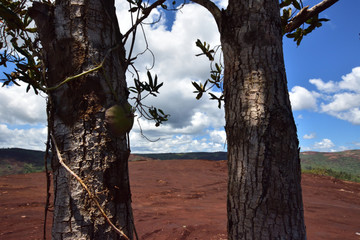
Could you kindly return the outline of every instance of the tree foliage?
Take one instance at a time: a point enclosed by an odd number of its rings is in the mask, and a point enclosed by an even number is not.
[[[330,20],[326,18],[319,18],[319,13],[339,0],[325,0],[309,10],[309,6],[304,6],[302,0],[283,0],[278,3],[281,10],[281,24],[282,34],[288,38],[293,39],[297,46],[302,42],[303,38],[317,28],[321,27],[323,23]],[[196,56],[206,56],[210,62],[210,78],[203,83],[191,82],[195,88],[196,98],[198,100],[202,97],[204,93],[208,92],[211,100],[216,100],[218,103],[218,107],[221,108],[221,104],[224,100],[223,89],[222,87],[224,66],[221,63],[221,55],[219,59],[215,60],[215,55],[221,50],[221,46],[215,46],[213,49],[209,44],[198,39],[195,44],[201,50],[201,54],[196,54]],[[210,90],[214,90],[221,93],[219,97]],[[194,0],[192,1],[202,4],[204,1]],[[205,87],[209,84],[209,87]]]
[[[8,86],[13,84],[18,85],[22,82],[27,84],[27,92],[32,88],[37,95],[41,90],[41,92],[47,93],[60,87],[65,84],[93,71],[97,71],[101,70],[106,58],[100,63],[89,70],[74,76],[69,77],[59,84],[55,86],[46,86],[47,72],[45,65],[46,58],[43,55],[41,43],[37,34],[37,29],[30,15],[29,5],[33,0],[22,0],[18,1],[8,0],[1,0],[0,5],[0,66],[4,66],[9,72],[4,72],[5,79],[0,79],[3,87]],[[169,114],[164,113],[164,111],[153,106],[148,106],[144,104],[144,99],[150,96],[156,97],[164,83],[158,83],[158,79],[156,75],[152,78],[150,71],[147,71],[147,79],[141,81],[137,69],[133,66],[134,61],[137,57],[132,57],[135,37],[138,27],[142,25],[142,21],[150,14],[151,10],[159,6],[166,8],[164,4],[165,0],[156,2],[152,6],[141,0],[134,1],[128,0],[133,19],[133,25],[124,35],[121,44],[125,44],[132,33],[133,37],[127,61],[127,67],[131,66],[136,76],[133,80],[135,86],[129,88],[129,92],[136,94],[130,97],[135,103],[134,109],[138,111],[139,117],[154,121],[156,127],[169,119]],[[43,3],[53,5],[52,1],[42,0]]]
[[[3,82],[3,86],[12,84],[19,85],[18,81],[20,81],[28,84],[27,91],[32,87],[37,95],[40,86],[44,84],[45,72],[42,61],[43,57],[41,53],[41,45],[38,39],[35,37],[36,29],[33,22],[28,13],[27,0],[18,1],[2,0],[0,4],[0,45],[1,49],[0,54],[0,66],[9,67],[15,66],[13,71],[10,73],[4,72],[6,79],[1,79]]]
[[[74,76],[65,79],[57,86],[46,86],[47,80],[46,57],[42,55],[41,45],[31,18],[31,12],[26,5],[32,1],[23,0],[19,1],[7,0],[0,0],[0,66],[8,67],[11,63],[14,70],[10,73],[5,73],[6,77],[3,81],[3,86],[14,84],[18,85],[20,81],[28,84],[27,91],[32,88],[37,95],[40,91],[47,93],[62,86],[70,81],[75,81],[80,77],[91,72],[103,70],[103,64],[107,59],[107,54],[101,63],[95,63],[91,69]],[[165,5],[165,0],[158,0],[152,3],[140,0],[127,0],[132,21],[132,25],[129,30],[124,33],[118,45],[124,46],[130,40],[129,49],[124,64],[127,70],[130,66],[134,73],[134,85],[128,89],[128,94],[135,94],[129,98],[135,101],[134,108],[138,110],[139,116],[155,121],[155,127],[168,120],[168,116],[163,110],[152,106],[147,106],[143,104],[144,99],[151,96],[156,98],[163,83],[158,81],[158,77],[147,70],[147,80],[142,80],[133,62],[139,57],[133,53],[135,40],[137,31],[144,31],[142,25],[153,9],[160,7],[166,10],[173,10],[178,9],[175,1]],[[279,2],[278,6],[282,8],[281,27],[275,34],[278,38],[280,33],[292,39],[299,45],[305,36],[323,24],[327,19],[319,18],[319,13],[339,0],[325,0],[312,8],[304,7],[301,0],[284,0]],[[198,100],[208,91],[211,100],[217,100],[219,109],[224,100],[223,87],[224,70],[226,66],[221,63],[222,56],[220,45],[213,48],[207,43],[197,39],[196,46],[202,51],[196,56],[206,56],[210,62],[210,76],[204,83],[192,82]],[[208,9],[213,15],[218,25],[222,19],[222,12],[211,0],[192,0]],[[289,139],[294,140],[296,147],[292,147],[291,154],[297,151],[297,144],[296,131],[289,131]],[[284,120],[275,118],[272,122],[268,123],[273,131],[278,131],[282,124],[276,125],[277,121]],[[233,123],[231,127],[238,128],[227,128],[227,134],[232,133],[238,134],[239,127]],[[125,117],[132,113],[132,109],[126,107],[126,111],[122,109],[119,114]],[[243,146],[248,148],[249,152],[257,154],[256,149],[251,146]],[[50,1],[41,0],[44,4],[53,5]],[[288,114],[284,118],[292,120],[292,115]],[[272,7],[278,2],[272,2],[268,6]],[[268,137],[259,133],[259,137],[267,138]],[[229,148],[233,153],[237,147]],[[266,142],[266,148],[273,146]],[[233,161],[241,161],[237,158],[233,157]],[[151,51],[147,45],[145,51]],[[238,141],[237,137],[242,135],[236,135],[234,139]],[[272,133],[268,133],[272,141]],[[234,117],[231,121],[238,121]],[[278,24],[273,29],[277,30]],[[123,132],[128,132],[128,127]],[[236,92],[242,92],[242,88]],[[235,115],[241,115],[237,111]],[[244,145],[250,144],[244,141]],[[266,195],[265,191],[261,198]],[[106,80],[106,73],[103,74]],[[131,120],[128,125],[132,125]],[[275,15],[273,11],[271,16]],[[110,52],[118,46],[115,46]],[[282,52],[278,56],[282,56]],[[297,180],[294,180],[297,185]]]
[[[304,8],[303,4],[301,0],[285,0],[280,3],[280,7],[282,10],[281,20],[282,26],[282,31],[285,36],[289,38],[294,40],[298,47],[305,36],[310,33],[317,28],[321,27],[323,22],[329,21],[329,19],[323,18],[319,18],[319,14],[316,14],[310,18],[307,19],[302,25],[302,26],[297,28],[293,30],[289,28],[289,23],[291,23],[297,15],[295,14],[298,13],[305,12],[308,7]]]
[[[61,86],[45,86],[47,76],[44,62],[45,58],[42,55],[41,44],[36,34],[36,28],[28,12],[28,4],[33,1],[25,0],[14,1],[12,0],[1,0],[0,5],[0,66],[7,67],[9,64],[14,67],[12,72],[3,72],[6,78],[1,80],[4,86],[12,84],[19,85],[19,81],[28,84],[27,91],[32,88],[37,95],[39,91],[44,91]],[[156,1],[152,4],[139,0],[127,0],[129,4],[129,11],[132,15],[133,26],[124,34],[123,41],[124,45],[132,34],[132,41],[127,60],[128,65],[134,69],[136,76],[133,80],[135,85],[128,90],[136,95],[129,97],[135,101],[135,108],[138,112],[140,117],[155,121],[155,125],[158,126],[168,120],[169,115],[164,113],[164,111],[151,106],[147,106],[143,104],[144,100],[149,96],[156,97],[164,83],[157,83],[157,75],[153,80],[150,71],[147,72],[147,81],[141,81],[136,69],[133,64],[137,57],[132,57],[135,38],[138,26],[142,26],[143,20],[147,18],[152,10],[157,7],[161,7],[166,10],[176,10],[181,8],[186,2],[180,4],[175,1],[171,1],[167,5],[165,0],[160,0]],[[319,18],[319,12],[312,13],[300,23],[303,23],[298,27],[292,27],[294,22],[303,17],[305,12],[312,12],[308,8],[308,6],[304,7],[302,0],[284,0],[278,2],[281,9],[281,19],[283,35],[294,40],[298,46],[305,36],[317,28],[321,27],[323,23],[330,20],[325,18]],[[221,46],[216,46],[213,48],[205,42],[197,40],[196,45],[202,52],[196,56],[206,56],[211,63],[210,78],[203,83],[191,82],[195,88],[196,99],[200,99],[207,91],[211,100],[217,100],[219,109],[224,99],[222,86],[224,66],[221,63],[221,53],[219,58],[215,60],[216,54],[221,51]],[[76,75],[74,78],[64,79],[63,84],[78,77]],[[50,0],[42,0],[43,3],[52,4]],[[95,66],[93,70],[99,70],[102,66]],[[146,51],[150,51],[147,47]]]

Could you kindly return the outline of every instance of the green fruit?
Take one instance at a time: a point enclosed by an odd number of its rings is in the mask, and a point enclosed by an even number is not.
[[[105,118],[107,125],[108,129],[114,136],[118,137],[123,136],[127,133],[129,133],[132,128],[134,120],[134,116],[133,112],[132,107],[127,101],[126,103],[119,105],[115,105],[107,109],[105,113]]]

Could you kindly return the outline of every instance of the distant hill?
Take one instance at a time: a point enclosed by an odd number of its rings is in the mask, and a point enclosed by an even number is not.
[[[304,152],[300,155],[302,167],[303,171],[317,174],[333,176],[341,179],[353,181],[360,182],[360,150],[346,150],[348,151],[336,152]]]
[[[348,150],[350,151],[336,152],[304,152],[300,153],[301,165],[303,172],[312,173],[319,175],[323,175],[332,176],[336,178],[346,180],[360,182],[360,150]],[[196,159],[219,160],[227,160],[227,152],[194,152],[192,153],[169,153],[147,154],[135,154],[137,155],[149,158],[161,160],[186,159]]]
[[[17,148],[9,148],[5,149],[0,149],[0,176],[5,175],[26,173],[44,171],[44,158],[45,154],[43,151],[29,150]]]
[[[302,152],[300,155],[303,172],[332,176],[341,179],[360,182],[360,150],[350,150],[348,151],[327,153],[325,152]],[[0,149],[0,176],[3,175],[16,174],[40,171],[44,171],[44,152],[40,151],[28,150],[17,148],[9,148],[7,149]],[[221,160],[227,160],[227,152],[191,152],[189,153],[167,153],[145,154],[132,154],[129,159],[131,161],[144,161],[150,159],[164,160],[183,159],[197,159],[212,160],[216,161]]]
[[[190,152],[188,153],[166,153],[146,154],[134,154],[136,155],[145,157],[153,159],[164,160],[185,159],[193,159],[212,160],[216,160],[214,161],[222,160],[226,160],[227,158],[227,152]]]

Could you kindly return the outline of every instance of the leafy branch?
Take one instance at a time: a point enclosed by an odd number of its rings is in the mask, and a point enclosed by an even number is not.
[[[0,53],[0,66],[7,67],[8,63],[14,64],[16,67],[14,72],[10,73],[3,73],[6,77],[5,79],[1,79],[3,82],[3,86],[11,84],[20,85],[15,81],[20,80],[29,84],[27,90],[29,92],[30,87],[36,85],[36,82],[43,82],[43,68],[41,52],[38,39],[34,38],[34,34],[37,29],[31,26],[32,20],[29,15],[25,4],[27,0],[17,1],[12,1],[0,0],[0,49],[2,50]],[[34,86],[35,94],[39,93]]]
[[[215,56],[217,52],[220,48],[220,46],[218,46],[213,49],[210,48],[210,45],[205,42],[202,42],[198,39],[196,42],[196,46],[203,52],[199,54],[196,54],[196,56],[201,56],[203,55],[207,57],[211,63],[210,78],[206,80],[204,84],[195,82],[192,82],[192,84],[195,88],[196,89],[193,93],[197,93],[196,99],[198,100],[202,97],[204,92],[205,94],[207,91],[210,96],[210,100],[217,100],[218,102],[218,108],[221,108],[221,104],[224,100],[223,89],[222,90],[223,78],[223,73],[224,67],[220,64],[218,63],[212,64],[215,60]],[[214,87],[218,88],[222,92],[220,96],[216,96],[214,93],[208,92],[210,90],[214,88]],[[207,87],[207,86],[209,82],[209,87]]]
[[[158,83],[158,78],[156,74],[154,78],[148,70],[147,72],[148,82],[142,82],[138,79],[134,79],[135,86],[129,88],[129,90],[137,95],[137,96],[130,99],[135,100],[135,104],[134,108],[136,108],[140,114],[140,117],[143,117],[148,120],[154,120],[156,127],[160,126],[163,122],[168,120],[169,114],[165,114],[162,109],[158,109],[152,106],[150,107],[144,104],[143,103],[144,99],[151,95],[156,98],[159,93],[159,89],[163,86],[163,82]],[[145,95],[143,96],[143,92]]]
[[[303,4],[301,0],[283,0],[280,4],[280,8],[284,8],[282,10],[281,22],[282,26],[282,34],[289,38],[292,38],[296,43],[299,46],[304,36],[305,36],[317,28],[321,27],[323,22],[329,21],[329,19],[323,18],[319,18],[319,13],[323,11],[337,2],[339,0],[324,0],[318,4],[309,9],[309,6],[303,7]],[[295,17],[290,5],[294,7],[295,11],[298,11]]]
[[[150,96],[157,97],[159,90],[163,85],[163,83],[158,83],[157,75],[153,78],[149,70],[151,70],[155,62],[155,58],[148,45],[145,32],[143,27],[144,21],[150,14],[152,10],[158,7],[161,7],[166,10],[175,10],[178,8],[168,8],[165,4],[165,0],[158,0],[149,5],[148,3],[141,0],[126,0],[129,4],[129,11],[131,14],[131,19],[132,25],[128,31],[124,35],[122,41],[124,45],[132,34],[132,37],[127,58],[127,66],[131,66],[136,76],[134,79],[134,86],[129,87],[129,91],[136,96],[129,98],[136,101],[134,107],[140,115],[138,119],[142,117],[148,120],[155,120],[155,126],[159,126],[164,122],[168,120],[169,114],[165,114],[163,110],[152,106],[148,106],[144,104],[144,99]],[[147,81],[140,81],[140,77],[138,71],[134,65],[134,60],[138,58],[138,56],[143,54],[149,51],[153,58],[153,64],[147,71]],[[134,48],[136,35],[138,27],[140,26],[146,46],[145,50],[132,57]],[[175,6],[176,1],[172,1],[172,5]],[[139,125],[141,130],[140,123]],[[154,22],[150,24],[156,23]]]

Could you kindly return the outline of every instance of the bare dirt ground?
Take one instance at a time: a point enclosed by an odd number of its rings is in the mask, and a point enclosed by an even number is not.
[[[196,160],[172,160],[170,161],[142,161],[130,163],[131,184],[133,197],[133,206],[137,231],[140,239],[172,240],[179,239],[217,240],[226,239],[226,192],[227,172],[226,161],[219,162]],[[360,184],[338,181],[331,178],[311,175],[303,175],[302,181],[308,240],[360,240],[360,196]],[[45,173],[36,173],[34,174],[16,175],[0,177],[0,240],[14,240],[41,239],[45,198]],[[52,222],[48,221],[48,233]]]

